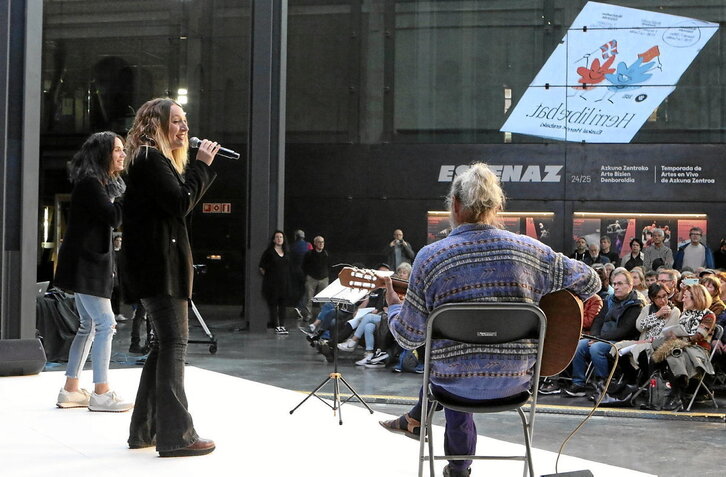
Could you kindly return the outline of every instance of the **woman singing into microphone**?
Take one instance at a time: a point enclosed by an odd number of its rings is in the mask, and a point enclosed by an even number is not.
[[[130,426],[129,447],[133,449],[154,446],[162,457],[192,456],[208,454],[216,448],[214,442],[197,436],[188,408],[184,387],[184,367],[188,336],[188,301],[191,297],[193,274],[191,250],[186,224],[186,217],[200,200],[216,176],[210,167],[219,148],[217,143],[205,140],[200,145],[195,159],[188,164],[188,126],[185,113],[179,104],[169,98],[157,98],[147,102],[139,108],[128,135],[127,145],[131,159],[129,164],[124,214],[124,245],[122,257],[127,274],[124,286],[129,300],[140,300],[146,309],[157,338],[153,343],[142,373]]]

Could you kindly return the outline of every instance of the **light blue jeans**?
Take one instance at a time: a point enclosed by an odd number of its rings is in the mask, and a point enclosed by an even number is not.
[[[78,378],[81,371],[87,359],[90,350],[92,349],[92,356],[93,380],[94,384],[107,383],[112,340],[116,323],[110,298],[106,298],[83,294],[75,292],[75,304],[80,317],[80,325],[70,348],[66,376],[70,378]]]
[[[371,313],[364,315],[353,334],[360,339],[361,337],[365,336],[365,347],[366,351],[373,351],[375,343],[375,336],[374,336],[377,325],[381,322],[381,315]]]

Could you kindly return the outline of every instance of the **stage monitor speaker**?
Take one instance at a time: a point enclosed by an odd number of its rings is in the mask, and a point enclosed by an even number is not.
[[[46,363],[46,355],[42,344],[39,339],[6,339],[0,341],[0,376],[18,376],[36,374],[40,373],[43,369]]]

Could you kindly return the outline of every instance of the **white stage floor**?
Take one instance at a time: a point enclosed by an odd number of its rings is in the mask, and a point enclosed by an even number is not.
[[[416,475],[418,442],[389,433],[380,428],[378,421],[392,417],[378,412],[373,415],[358,405],[346,404],[342,407],[343,426],[329,408],[313,397],[292,415],[288,413],[304,398],[303,394],[192,367],[187,367],[187,393],[196,428],[200,436],[216,440],[217,450],[208,456],[183,458],[159,458],[154,449],[129,450],[126,444],[130,413],[95,413],[82,409],[57,409],[54,401],[65,377],[59,372],[46,372],[34,377],[0,377],[0,475],[7,477],[65,475],[117,476],[121,475],[190,476],[263,475],[276,476],[304,476],[337,475],[348,477],[387,477]],[[562,456],[559,466],[560,472],[588,468],[597,476],[643,476],[647,474],[575,458]],[[111,384],[118,393],[129,400],[134,398],[141,369],[118,369],[111,371]],[[472,476],[522,476],[522,464],[511,462],[474,462]],[[478,446],[480,451],[505,454],[520,453],[521,446],[480,436]],[[534,454],[536,475],[554,473],[555,454],[537,449]],[[438,428],[437,444],[443,443],[443,428]],[[518,417],[512,413],[512,425],[519,425]],[[535,443],[547,436],[538,435],[535,428]],[[445,463],[437,461],[438,476]],[[90,380],[90,371],[85,371],[82,380]],[[332,385],[327,385],[322,391],[332,392]]]

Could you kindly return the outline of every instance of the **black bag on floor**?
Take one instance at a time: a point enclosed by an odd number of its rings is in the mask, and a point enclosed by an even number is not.
[[[67,362],[70,346],[80,325],[80,319],[76,310],[74,296],[58,290],[36,299],[36,327],[40,336],[48,361],[53,362]]]
[[[662,371],[658,370],[652,375],[650,379],[648,391],[648,399],[646,403],[643,407],[646,409],[655,410],[662,410],[670,391],[670,388],[666,379]]]

